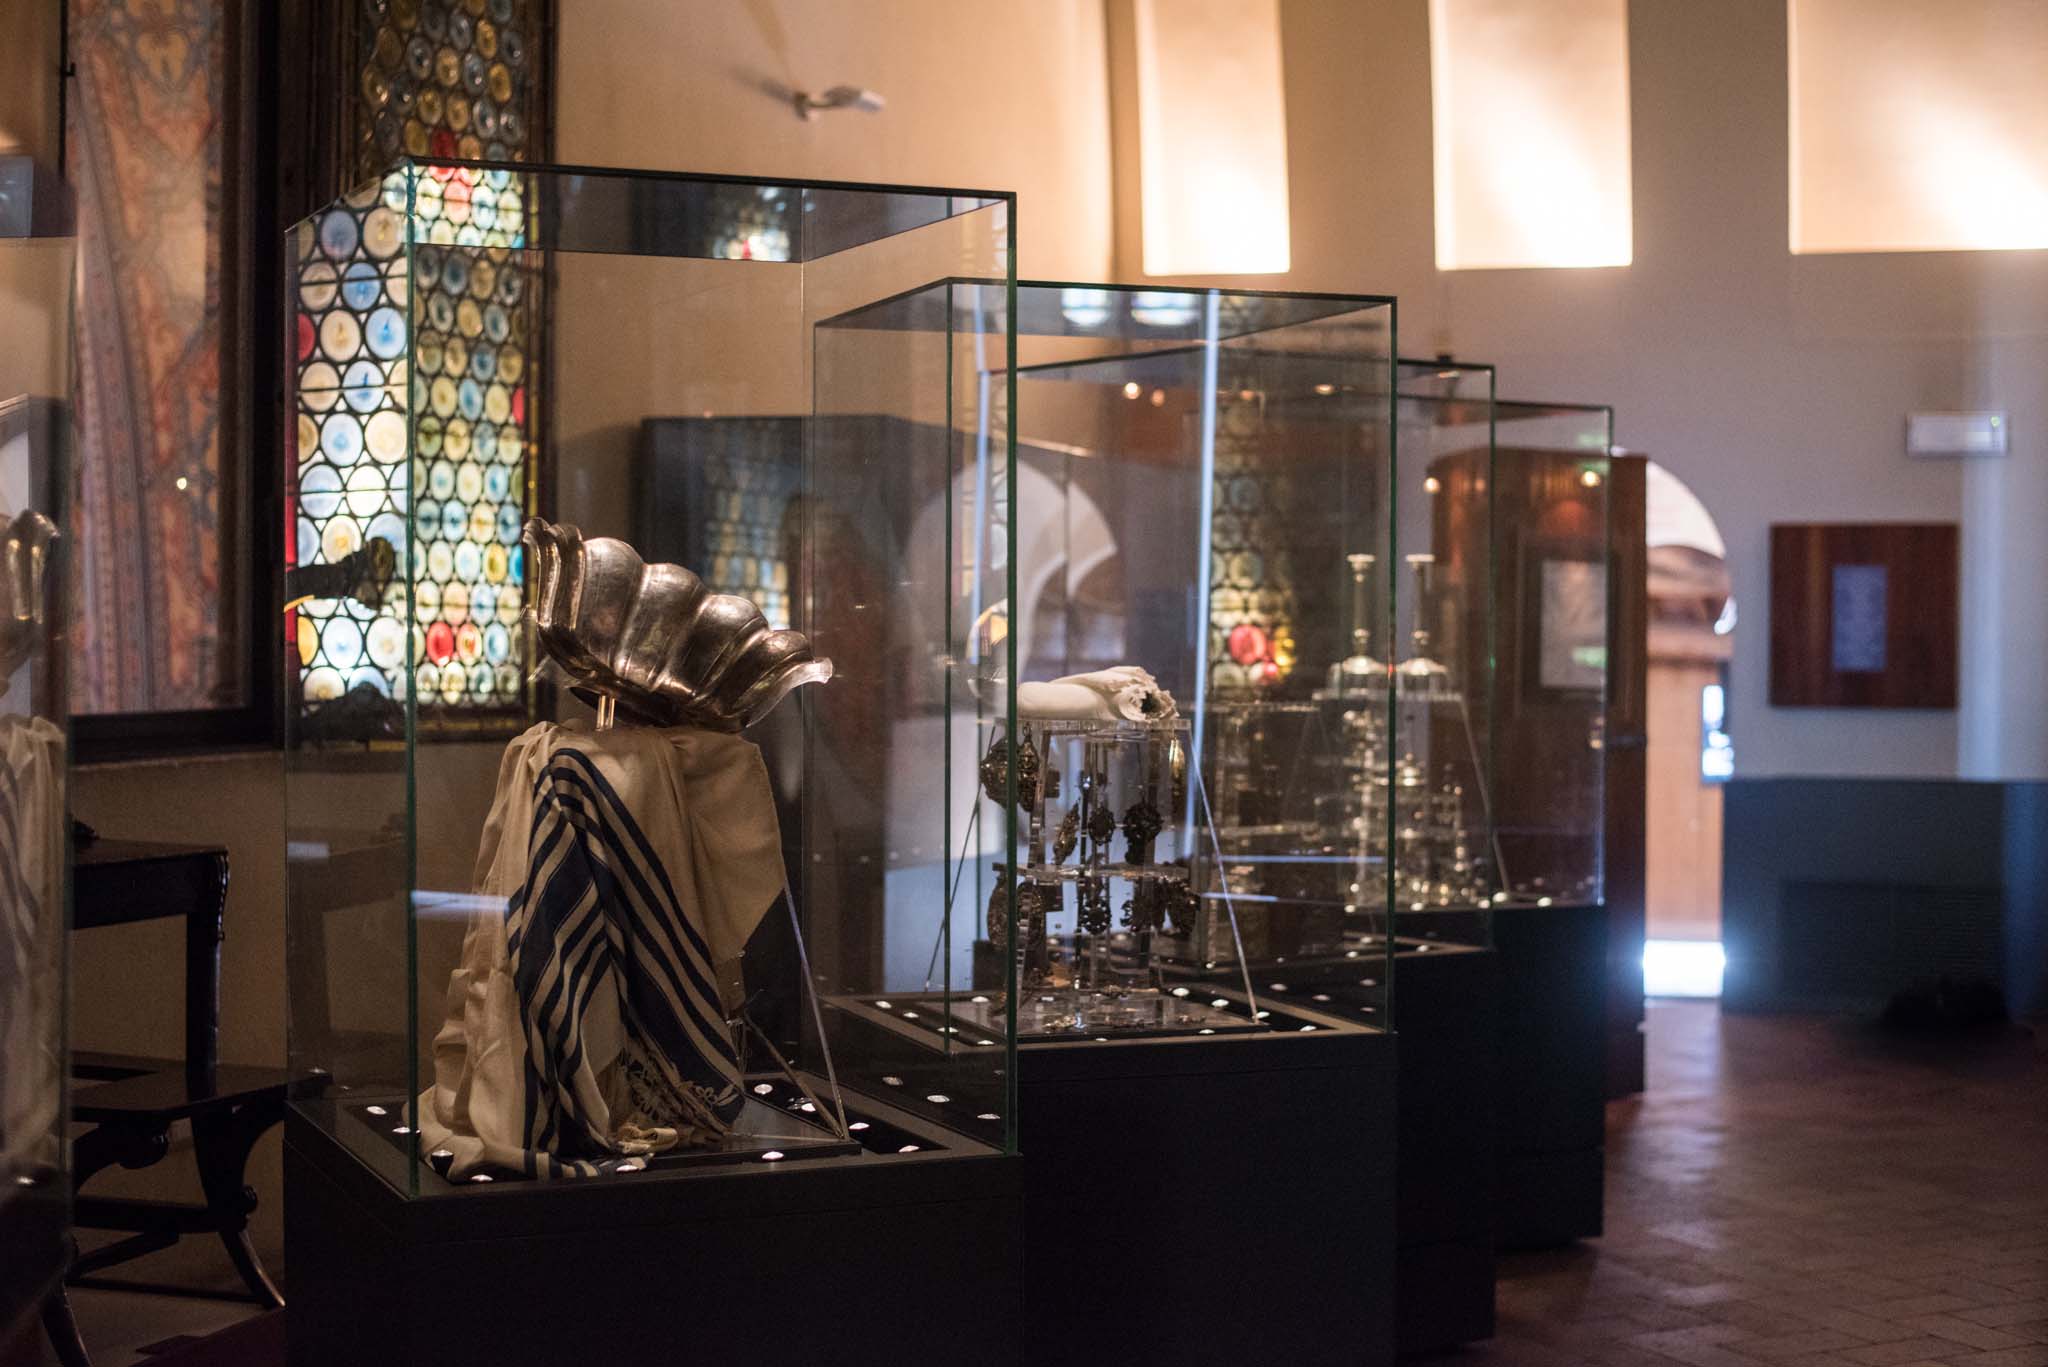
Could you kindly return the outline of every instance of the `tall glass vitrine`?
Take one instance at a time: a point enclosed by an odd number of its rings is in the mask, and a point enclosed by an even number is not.
[[[326,1079],[299,1114],[402,1197],[428,1198],[565,1177],[681,1180],[738,1166],[903,1162],[1011,1147],[1007,1017],[900,1058],[834,1003],[892,989],[906,944],[944,919],[947,849],[969,800],[944,751],[1007,703],[980,688],[976,610],[1004,593],[1009,432],[968,377],[1009,355],[1010,209],[1007,195],[415,160],[328,207],[291,231],[293,404],[287,777],[292,1061]],[[775,432],[773,457],[692,442],[689,432]],[[967,1011],[972,983],[940,973],[940,1009]],[[899,325],[863,329],[847,316],[886,299]]]
[[[1024,1170],[1027,1304],[1058,1307],[1026,1328],[1026,1360],[1085,1361],[1124,1342],[1143,1360],[1379,1361],[1391,1337],[1393,1040],[1386,1028],[1388,953],[1384,808],[1365,795],[1384,789],[1392,717],[1385,682],[1360,671],[1360,640],[1381,641],[1391,627],[1385,581],[1355,571],[1388,558],[1392,536],[1394,303],[1382,297],[1020,282],[1015,367],[988,373],[1016,432],[1008,599],[989,618],[1013,650],[1015,710],[976,737],[984,823],[1013,815],[1015,858],[965,866],[953,950],[983,983],[1014,978]],[[1062,1249],[1122,1247],[1132,1229],[1146,1230],[1144,1253],[1120,1267],[1118,1296],[1075,1305]],[[1361,1000],[1288,996],[1301,946],[1322,945]],[[1216,1313],[1215,1250],[1258,1248],[1229,1272],[1233,1312]]]
[[[1362,670],[1385,688],[1392,737],[1384,786],[1368,794],[1368,810],[1387,826],[1387,895],[1393,931],[1404,954],[1490,943],[1492,914],[1504,905],[1599,901],[1607,639],[1607,483],[1612,411],[1594,406],[1499,401],[1491,366],[1435,361],[1401,361],[1395,407],[1401,471],[1390,493],[1393,554],[1353,562],[1360,581],[1379,583],[1392,603],[1386,631],[1361,647]]]

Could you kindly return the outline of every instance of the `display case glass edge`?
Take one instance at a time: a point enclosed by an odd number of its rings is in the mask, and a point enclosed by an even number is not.
[[[1363,534],[1385,561],[1394,518],[1381,502],[1393,479],[1393,304],[1383,296],[1126,286],[1026,280],[1018,320],[1018,574],[1030,568],[1043,583],[1017,583],[1015,638],[1033,640],[1034,658],[1019,657],[1018,672],[1034,684],[1091,666],[1144,665],[1183,705],[1198,778],[1209,769],[1219,707],[1234,717],[1316,714],[1324,667],[1343,657],[1343,550]],[[1214,1029],[1242,1029],[1262,1020],[1270,982],[1259,945],[1245,947],[1232,914],[1186,957],[1191,972],[1230,973],[1215,1009],[1244,1019]],[[1065,569],[1031,565],[1032,498],[1063,500],[1079,521],[1066,535],[1104,540],[1098,555],[1085,544],[1059,550]],[[1218,814],[1199,833],[1204,863],[1217,872],[1216,906],[1247,907],[1224,866],[1265,854],[1218,849],[1245,823]],[[1096,609],[1081,599],[1110,590],[1140,596],[1100,621],[1112,636],[1077,645]],[[1384,876],[1361,865],[1347,899],[1384,917]],[[1297,551],[1276,520],[1292,516],[1314,532],[1313,547]],[[1314,603],[1313,638],[1295,639],[1298,594]],[[1198,586],[1199,611],[1168,605],[1173,582]],[[1151,529],[1184,525],[1173,550],[1152,544]],[[1065,1041],[1025,1028],[1020,1041],[1031,1050]],[[1183,614],[1202,622],[1198,644],[1178,637]],[[1366,974],[1381,1012],[1388,974]],[[1214,808],[1220,791],[1207,781],[1188,785]],[[1318,469],[1328,478],[1326,505],[1310,496]],[[1371,635],[1385,636],[1384,613],[1367,607]],[[1283,857],[1301,872],[1313,861],[1306,847]],[[1128,1025],[1101,1031],[1115,1044]]]
[[[1431,952],[1452,946],[1486,947],[1491,941],[1491,907],[1498,889],[1500,858],[1493,831],[1494,737],[1492,693],[1497,649],[1492,587],[1497,577],[1495,528],[1492,519],[1497,383],[1495,367],[1483,363],[1405,358],[1399,362],[1397,405],[1403,473],[1394,507],[1413,540],[1399,555],[1413,588],[1412,618],[1398,631],[1389,656],[1409,655],[1395,665],[1399,681],[1413,685],[1435,677],[1442,682],[1398,690],[1397,712],[1412,717],[1417,734],[1401,753],[1419,755],[1426,789],[1438,767],[1456,807],[1451,822],[1437,821],[1432,811],[1406,823],[1409,833],[1426,832],[1423,873],[1388,891],[1397,921],[1408,922],[1399,952]],[[1448,733],[1450,757],[1440,765],[1435,757]],[[1401,882],[1404,875],[1390,866],[1390,879]]]
[[[0,1344],[32,1332],[34,1310],[47,1305],[68,1324],[68,1312],[52,1300],[71,1259],[71,1157],[68,1139],[70,824],[68,801],[71,731],[67,677],[74,465],[72,408],[77,243],[31,204],[24,209],[23,234],[0,234],[0,296],[8,300],[14,335],[0,368],[0,638],[0,869],[0,1051],[0,1323]],[[63,193],[62,183],[45,178],[31,193],[44,204]]]
[[[1499,497],[1521,491],[1534,515],[1504,519],[1519,542],[1519,565],[1497,567],[1496,583],[1515,585],[1508,601],[1521,615],[1519,635],[1503,647],[1514,655],[1515,696],[1502,698],[1503,709],[1523,709],[1521,725],[1505,737],[1515,753],[1496,752],[1496,772],[1524,792],[1547,789],[1554,802],[1550,830],[1533,845],[1544,883],[1510,890],[1511,898],[1536,904],[1601,904],[1604,900],[1604,752],[1611,658],[1611,589],[1607,582],[1614,411],[1609,405],[1505,399],[1496,403],[1496,461],[1504,478]],[[1524,780],[1529,738],[1546,729],[1560,741],[1547,785]],[[1571,569],[1532,583],[1528,567],[1537,557],[1568,565]],[[1565,741],[1583,722],[1591,740],[1582,750]],[[1596,639],[1601,649],[1596,668],[1583,652]]]

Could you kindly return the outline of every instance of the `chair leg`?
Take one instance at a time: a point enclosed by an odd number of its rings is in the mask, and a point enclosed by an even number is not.
[[[285,1300],[259,1259],[247,1232],[247,1218],[258,1202],[254,1190],[244,1183],[245,1163],[259,1137],[282,1120],[282,1103],[276,1106],[244,1105],[225,1113],[198,1116],[193,1119],[194,1148],[207,1205],[231,1262],[259,1303],[269,1308],[282,1308]]]
[[[60,1282],[46,1297],[41,1308],[41,1319],[45,1333],[62,1367],[91,1367],[91,1363],[76,1324],[69,1302],[66,1289]]]

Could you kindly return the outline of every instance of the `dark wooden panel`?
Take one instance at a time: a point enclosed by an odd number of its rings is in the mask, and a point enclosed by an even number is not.
[[[1954,708],[1957,688],[1959,538],[1956,524],[1775,524],[1771,529],[1770,701],[1773,706],[1909,708]],[[1834,646],[1834,585],[1837,566],[1880,566],[1886,571],[1882,668],[1837,669]]]

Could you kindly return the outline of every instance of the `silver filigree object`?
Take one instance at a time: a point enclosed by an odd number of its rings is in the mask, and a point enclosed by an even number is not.
[[[734,732],[760,721],[795,687],[831,678],[832,662],[815,656],[804,633],[772,629],[753,601],[738,596],[711,592],[693,572],[673,564],[645,564],[631,545],[613,538],[584,538],[580,531],[535,518],[527,522],[523,535],[535,559],[530,611],[541,645],[573,680],[575,691],[593,701],[608,700],[627,714],[658,725],[689,725]]]

